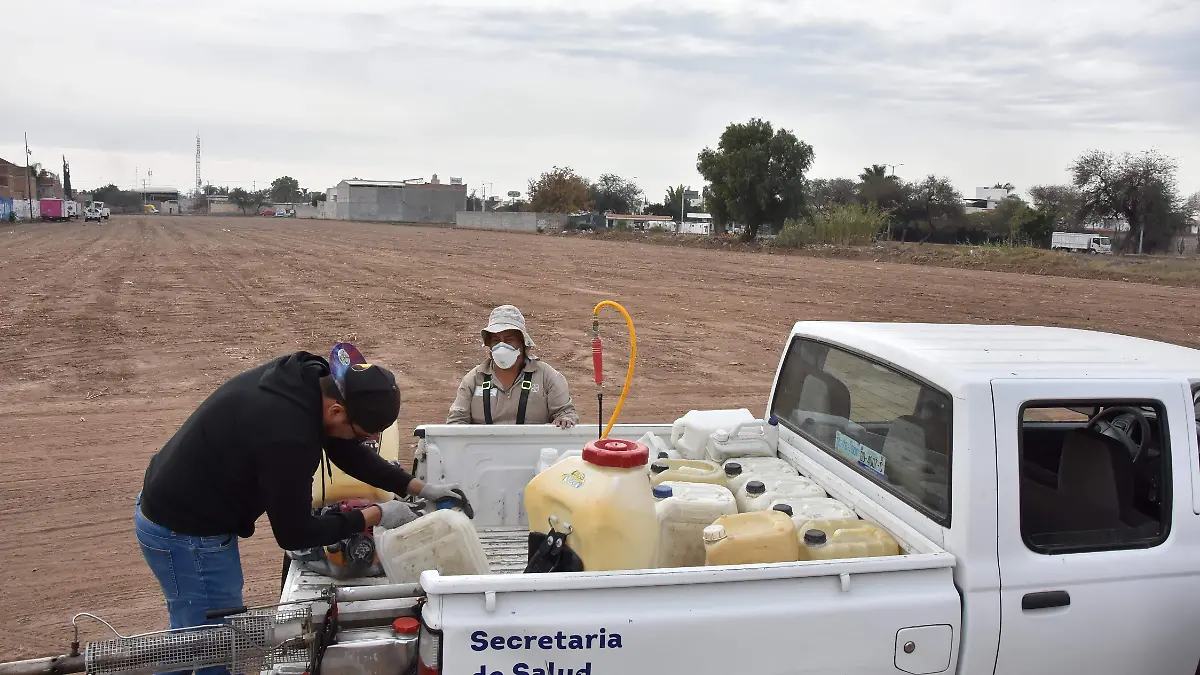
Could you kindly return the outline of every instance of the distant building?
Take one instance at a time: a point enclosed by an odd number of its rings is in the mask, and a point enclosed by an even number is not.
[[[455,223],[456,212],[466,210],[466,185],[459,185],[410,181],[378,181],[349,179],[343,181],[327,192],[326,213],[332,213],[333,218],[341,220],[356,220],[425,223]]]
[[[675,223],[672,217],[668,216],[661,216],[638,214],[628,214],[606,213],[604,217],[606,221],[606,226],[610,228],[616,227],[618,223],[624,222],[635,228],[646,228],[658,226],[662,227],[669,226],[673,232],[675,229]]]
[[[976,187],[976,195],[974,199],[968,198],[963,199],[964,206],[966,213],[973,213],[993,210],[1002,202],[1011,196],[1016,195],[1016,189]]]

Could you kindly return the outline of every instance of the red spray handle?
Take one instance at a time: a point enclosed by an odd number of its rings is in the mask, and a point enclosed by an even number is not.
[[[602,367],[602,345],[600,336],[597,336],[592,339],[592,357],[595,383],[599,386],[602,385],[603,380]]]

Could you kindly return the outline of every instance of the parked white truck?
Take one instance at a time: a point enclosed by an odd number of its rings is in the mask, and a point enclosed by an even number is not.
[[[459,482],[471,500],[492,575],[447,576],[428,570],[420,578],[421,598],[348,603],[341,615],[358,621],[329,652],[346,671],[384,675],[372,665],[387,652],[389,664],[419,653],[418,673],[466,675],[604,675],[630,673],[945,673],[1016,675],[1193,674],[1200,665],[1200,473],[1197,431],[1200,350],[1111,334],[1041,327],[801,322],[790,333],[765,410],[777,424],[777,454],[901,542],[902,556],[738,566],[524,575],[528,531],[522,497],[544,447],[575,450],[597,434],[594,427],[424,425],[417,429],[416,474],[435,482]],[[311,598],[330,580],[285,565],[282,602]],[[671,425],[616,425],[610,437],[635,439],[650,431],[669,438]],[[367,626],[405,615],[420,618],[419,636]]]
[[[1051,249],[1098,254],[1112,254],[1111,238],[1105,236],[1088,233],[1052,232]]]

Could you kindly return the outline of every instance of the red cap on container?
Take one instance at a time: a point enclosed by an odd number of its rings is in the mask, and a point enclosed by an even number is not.
[[[409,635],[414,635],[420,632],[420,624],[418,620],[411,617],[402,617],[395,620],[392,625],[394,632],[398,634]]]
[[[618,439],[599,439],[585,444],[582,453],[582,459],[592,464],[599,466],[617,468],[633,468],[645,465],[649,458],[649,450],[647,446],[637,442]]]

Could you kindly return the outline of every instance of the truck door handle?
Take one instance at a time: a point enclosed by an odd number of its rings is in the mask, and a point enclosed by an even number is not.
[[[1069,606],[1071,601],[1069,593],[1066,591],[1059,590],[1053,591],[1030,593],[1023,596],[1022,601],[1022,609],[1027,611]]]

